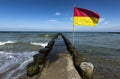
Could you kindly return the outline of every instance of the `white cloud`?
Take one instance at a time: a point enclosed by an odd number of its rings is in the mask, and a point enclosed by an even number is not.
[[[64,23],[64,22],[56,20],[52,19],[54,20],[48,20],[49,23]]]
[[[50,22],[56,22],[58,20],[47,20]]]
[[[55,15],[58,16],[62,14],[60,12],[56,12]]]
[[[111,22],[107,21],[102,24],[106,25],[109,25],[110,23]]]

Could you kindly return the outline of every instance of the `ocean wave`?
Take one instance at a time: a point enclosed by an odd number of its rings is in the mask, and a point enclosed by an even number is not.
[[[1,45],[9,44],[16,43],[16,41],[7,41],[5,42],[0,42],[0,46]]]
[[[10,52],[0,51],[0,74],[3,74],[5,76],[1,79],[16,79],[22,75],[23,75],[24,72],[25,74],[25,68],[28,63],[32,61],[33,61],[33,60],[32,56],[37,53],[37,51],[29,52],[24,52],[14,53]]]
[[[16,79],[23,75],[25,72],[24,73],[25,68],[27,65],[29,63],[33,61],[33,60],[32,56],[31,58],[27,60],[22,63],[21,64],[18,68],[13,70],[10,72],[9,73],[5,78],[6,79],[13,78],[11,79]],[[16,73],[17,72],[16,76],[11,76],[14,75]]]
[[[34,45],[39,45],[43,47],[44,47],[49,43],[42,43],[32,42],[29,44]]]
[[[48,33],[47,35],[46,33],[45,37],[49,37]]]

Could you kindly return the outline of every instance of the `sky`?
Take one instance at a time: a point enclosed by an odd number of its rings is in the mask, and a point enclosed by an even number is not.
[[[96,27],[86,27],[78,26],[80,27],[75,27],[75,31],[84,32],[84,31],[93,32],[120,32],[120,0],[0,0],[0,31],[72,31],[73,25],[73,12],[74,4],[78,7],[83,8],[94,11],[100,15],[100,19],[99,22]]]

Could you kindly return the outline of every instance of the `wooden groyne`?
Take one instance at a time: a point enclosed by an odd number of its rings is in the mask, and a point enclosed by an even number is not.
[[[49,42],[47,46],[45,46],[45,48],[39,50],[39,53],[33,56],[33,62],[29,63],[26,68],[27,75],[29,79],[93,79],[93,68],[94,68],[92,64],[87,62],[83,62],[84,60],[84,56],[81,55],[75,48],[71,43],[62,33],[59,33],[55,35]]]

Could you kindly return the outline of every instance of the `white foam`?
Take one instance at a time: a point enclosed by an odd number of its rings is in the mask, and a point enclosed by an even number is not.
[[[6,60],[4,60],[5,62],[3,64],[1,64],[2,66],[0,67],[0,73],[3,73],[9,70],[9,69],[11,69],[12,66],[15,66],[15,64],[17,64],[18,60],[15,58],[13,59],[6,58]],[[7,60],[8,59],[8,60]]]
[[[33,60],[32,56],[31,58],[23,62],[18,68],[19,69],[25,68],[27,64],[33,61]]]
[[[17,73],[18,75],[14,77],[11,76],[13,75],[18,71],[24,71],[26,66],[27,66],[28,63],[32,62],[33,58],[31,58],[27,60],[22,63],[21,64],[17,69],[13,70],[10,72],[9,73],[5,78],[6,79],[13,78],[11,79],[16,79],[25,73],[26,72],[19,73],[21,74]]]
[[[21,76],[25,73],[25,68],[28,63],[32,61],[33,61],[33,60],[32,56],[37,53],[37,51],[29,52],[24,52],[16,53],[8,52],[0,51],[0,61],[1,59],[0,64],[0,74],[5,73],[7,73],[3,75],[5,76],[1,79],[16,79]]]
[[[1,45],[9,44],[16,43],[16,41],[7,41],[5,42],[0,42],[0,46]]]
[[[5,52],[1,51],[0,50],[0,54],[3,54]]]
[[[49,43],[43,43],[31,42],[32,45],[39,45],[43,47],[44,47]]]
[[[45,37],[49,37],[48,33],[47,35],[46,33]]]
[[[13,58],[15,57],[10,55],[9,58]]]

